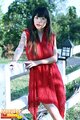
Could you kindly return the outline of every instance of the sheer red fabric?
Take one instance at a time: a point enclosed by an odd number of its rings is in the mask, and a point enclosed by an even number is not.
[[[30,73],[29,86],[28,105],[28,108],[31,113],[33,116],[33,120],[36,120],[37,113],[39,104],[41,103],[52,104],[50,103],[55,104],[55,105],[59,110],[59,111],[62,117],[64,117],[65,105],[66,98],[65,95],[65,90],[63,82],[61,75],[59,71],[56,63],[53,63],[49,64],[42,64],[37,66],[30,69]],[[37,53],[36,57],[34,57],[33,50],[29,51],[29,49],[27,45],[25,49],[26,51],[26,53],[28,60],[33,60],[37,59],[37,60],[46,58],[50,57],[54,54],[53,50],[54,52],[54,42],[55,38],[54,40],[55,35],[53,33],[51,37],[51,42],[47,42],[46,40],[45,33],[44,33],[42,38],[42,42],[37,42]],[[27,37],[27,38],[29,38],[30,34],[28,30],[25,30]],[[28,39],[27,43],[30,40]]]

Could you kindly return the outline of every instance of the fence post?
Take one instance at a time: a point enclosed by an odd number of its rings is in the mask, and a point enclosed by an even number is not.
[[[0,109],[4,109],[6,105],[5,100],[6,95],[5,97],[5,90],[6,92],[5,88],[6,90],[5,86],[5,82],[4,78],[5,78],[4,74],[3,70],[4,72],[4,65],[0,65],[0,97],[1,95],[0,100]]]
[[[66,63],[65,59],[61,58],[60,59],[59,57],[58,62],[57,64],[62,77],[64,85],[65,85],[66,81],[66,69],[65,71],[66,67]]]
[[[10,103],[10,74],[9,67],[8,66],[3,64],[4,65],[0,65],[0,90],[1,88],[0,93],[0,97],[1,95],[0,100],[0,109],[4,109],[8,108],[8,104]]]
[[[5,77],[6,91],[6,108],[10,109],[8,108],[10,101],[11,103],[11,99],[10,86],[10,70],[9,65],[5,65],[5,69],[4,73]]]
[[[0,93],[1,97],[0,102],[0,109],[10,109],[8,108],[12,106],[10,106],[11,100],[10,85],[10,79],[15,78],[17,76],[18,76],[23,73],[25,74],[27,70],[26,71],[25,67],[23,63],[17,63],[14,65],[14,69],[11,69],[9,64],[5,65],[4,64],[0,65],[0,89],[1,87]]]

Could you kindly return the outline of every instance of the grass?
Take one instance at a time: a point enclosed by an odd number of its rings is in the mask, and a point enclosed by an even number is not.
[[[66,75],[78,69],[80,69],[80,68],[79,64],[77,67],[77,65],[75,66],[70,66],[66,68]]]
[[[80,102],[74,106],[67,111],[66,114],[66,120],[80,120]],[[66,86],[66,94],[68,100],[74,92],[75,90],[74,91],[75,84],[76,83],[78,83],[80,86],[80,78],[79,78],[75,80],[75,83],[74,82],[74,81],[70,83],[67,85]],[[66,74],[68,74],[78,69],[80,69],[80,66],[77,66],[73,67],[68,67],[66,70]]]
[[[66,93],[67,99],[71,97],[69,96],[72,96],[73,92],[74,93],[76,85],[80,85],[80,78],[79,78],[75,79],[75,80],[71,82],[66,85],[66,91],[67,89]]]
[[[27,95],[28,93],[29,79],[29,75],[28,74],[23,76],[22,77],[11,80],[11,100],[14,100],[24,95]],[[28,120],[32,120],[32,115],[30,114],[24,114],[25,118],[26,116]],[[22,120],[21,118],[20,120]],[[16,118],[16,120],[17,120],[17,119]]]
[[[29,79],[29,75],[25,75],[19,78],[17,78],[13,80],[11,80],[11,100],[17,99],[18,98],[26,94],[27,96],[28,92],[28,87]]]
[[[73,107],[67,111],[66,116],[66,120],[80,120],[80,103],[77,104]]]

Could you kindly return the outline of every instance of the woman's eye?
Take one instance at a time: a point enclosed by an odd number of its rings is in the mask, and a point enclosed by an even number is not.
[[[38,19],[38,16],[35,16],[36,19]]]
[[[45,20],[45,17],[42,17],[42,20]]]

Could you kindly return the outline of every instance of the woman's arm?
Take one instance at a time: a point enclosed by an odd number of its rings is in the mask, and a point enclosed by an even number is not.
[[[12,61],[17,62],[22,54],[23,52],[26,41],[27,37],[26,39],[26,33],[24,31],[21,36],[21,38],[19,44],[14,53],[14,55]]]
[[[28,61],[25,63],[30,64],[26,67],[29,68],[42,64],[50,64],[54,62],[57,62],[57,51],[56,40],[56,36],[54,42],[54,47],[53,56],[52,56],[48,58],[39,60],[32,61]]]
[[[57,62],[57,48],[56,43],[56,39],[55,37],[54,43],[54,47],[53,56],[50,57],[45,59],[35,61],[36,63],[41,64],[49,64],[55,62]]]
[[[57,62],[57,49],[56,42],[56,38],[55,36],[54,45],[53,56],[52,56],[48,58],[36,61],[37,62],[40,64],[51,64],[49,63]]]
[[[57,49],[55,47],[54,52],[56,53],[52,56],[48,58],[36,61],[34,61],[38,64],[50,64],[54,62],[57,62],[57,56],[56,52],[57,54]]]

